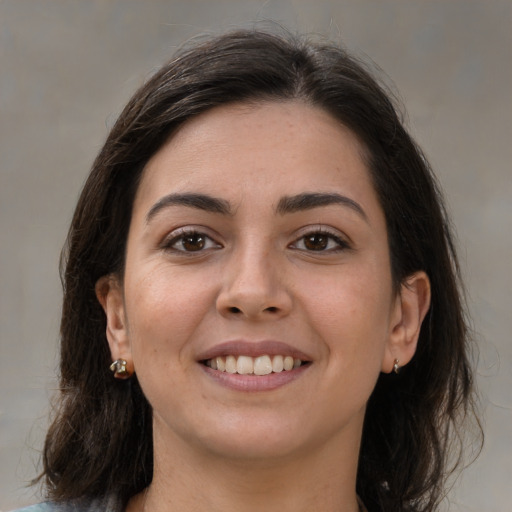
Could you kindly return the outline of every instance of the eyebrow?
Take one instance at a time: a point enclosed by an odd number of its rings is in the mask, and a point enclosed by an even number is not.
[[[364,220],[368,222],[367,216],[362,207],[355,201],[347,197],[337,193],[320,193],[304,193],[292,196],[285,196],[280,199],[276,208],[276,212],[281,215],[298,212],[335,204],[344,206],[350,208],[361,216]],[[184,206],[214,213],[226,215],[233,215],[232,207],[228,201],[205,194],[193,193],[174,193],[165,196],[159,200],[152,206],[146,216],[146,222],[150,222],[161,210],[171,206]]]
[[[227,215],[231,215],[232,211],[230,205],[227,201],[204,194],[192,193],[175,193],[165,196],[152,206],[146,216],[146,222],[148,222],[158,214],[162,210],[171,206],[185,206],[205,211]]]
[[[364,220],[368,222],[367,215],[361,206],[354,200],[337,193],[304,193],[292,196],[286,196],[280,199],[276,210],[281,215],[289,213],[293,213],[331,205],[340,205],[348,207],[360,215]]]

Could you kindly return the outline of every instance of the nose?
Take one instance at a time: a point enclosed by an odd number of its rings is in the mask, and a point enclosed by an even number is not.
[[[228,317],[236,317],[254,320],[272,320],[284,317],[292,310],[292,298],[289,290],[285,283],[285,272],[277,257],[272,257],[269,250],[253,247],[234,255],[224,269],[222,283],[222,288],[217,298],[216,306],[221,315]]]

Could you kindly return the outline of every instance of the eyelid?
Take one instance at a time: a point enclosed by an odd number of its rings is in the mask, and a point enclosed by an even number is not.
[[[308,252],[320,254],[323,253],[327,254],[342,251],[348,250],[352,248],[352,244],[348,236],[342,234],[339,230],[321,225],[314,226],[307,226],[301,229],[293,242],[289,246],[289,247]],[[333,249],[329,249],[321,251],[317,251],[305,249],[298,249],[295,245],[309,235],[313,235],[314,234],[320,234],[328,237],[337,243],[337,247]]]
[[[213,248],[222,248],[222,244],[218,242],[216,238],[210,234],[211,230],[203,226],[184,226],[175,229],[166,235],[160,244],[160,248],[164,250],[172,251],[175,253],[186,255],[190,255],[202,253],[212,249]],[[196,251],[187,251],[173,247],[179,240],[188,235],[201,235],[212,242],[216,247],[209,247]]]

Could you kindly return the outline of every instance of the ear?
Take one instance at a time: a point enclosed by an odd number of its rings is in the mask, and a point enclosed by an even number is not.
[[[118,278],[113,275],[105,275],[96,282],[95,289],[96,295],[105,312],[107,321],[106,332],[106,336],[109,344],[112,360],[124,359],[127,363],[126,368],[130,375],[134,370],[133,361],[129,339],[124,304],[122,286]]]
[[[422,323],[430,306],[431,291],[429,278],[425,272],[419,271],[408,277],[401,285],[392,312],[391,330],[382,366],[382,371],[390,374],[397,360],[400,367],[409,363],[415,353]]]

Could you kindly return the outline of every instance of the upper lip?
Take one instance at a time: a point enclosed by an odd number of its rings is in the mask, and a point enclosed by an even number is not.
[[[311,357],[294,347],[286,343],[272,340],[254,341],[234,340],[232,341],[223,342],[212,347],[199,354],[198,360],[203,361],[215,358],[215,357],[232,355],[237,356],[243,355],[252,357],[256,357],[264,355],[275,355],[290,356],[306,361],[311,361]]]

